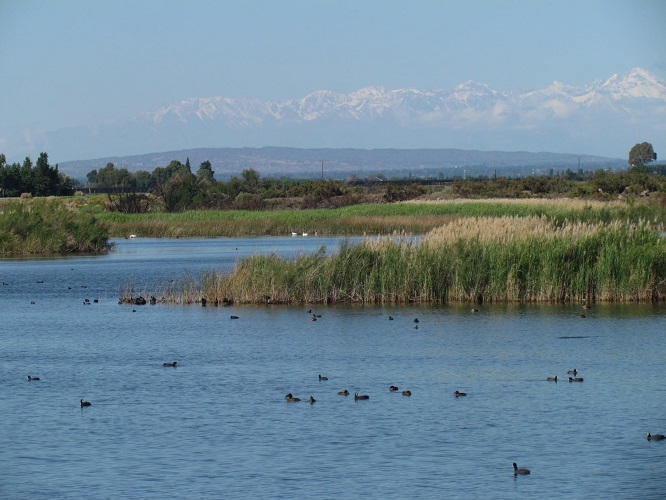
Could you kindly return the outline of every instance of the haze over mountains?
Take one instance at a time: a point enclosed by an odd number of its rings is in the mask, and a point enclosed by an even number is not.
[[[154,110],[141,112],[127,121],[46,132],[39,147],[64,168],[74,159],[120,157],[156,151],[173,151],[206,147],[225,148],[279,146],[300,148],[413,149],[468,149],[486,151],[544,151],[626,159],[629,149],[637,142],[653,142],[659,153],[657,141],[666,136],[666,82],[643,69],[635,68],[628,73],[580,86],[556,82],[543,89],[524,91],[497,91],[485,84],[469,81],[449,90],[387,89],[368,87],[346,94],[325,90],[316,91],[300,99],[275,101],[217,96],[185,99]],[[145,170],[162,165],[141,165]]]

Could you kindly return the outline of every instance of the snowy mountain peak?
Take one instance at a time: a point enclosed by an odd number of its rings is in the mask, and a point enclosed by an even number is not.
[[[644,69],[637,67],[622,77],[616,74],[613,75],[600,86],[600,90],[606,92],[612,96],[614,100],[632,97],[637,98],[662,99],[666,98],[666,86],[665,82],[656,76]]]

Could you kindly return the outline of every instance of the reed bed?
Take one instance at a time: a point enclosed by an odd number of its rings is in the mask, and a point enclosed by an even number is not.
[[[110,250],[108,226],[92,214],[70,208],[62,204],[47,199],[31,203],[14,202],[3,204],[0,214],[0,254],[42,254],[65,253],[101,253]]]
[[[645,302],[666,300],[666,239],[660,236],[665,227],[648,221],[629,222],[593,223],[578,221],[559,223],[544,216],[512,217],[455,219],[431,231],[419,240],[403,236],[366,239],[358,244],[343,243],[335,253],[327,256],[323,249],[314,254],[285,260],[277,255],[251,257],[240,262],[231,273],[206,273],[197,280],[178,284],[165,291],[166,302],[187,303],[196,302],[204,298],[211,304],[216,300],[244,304],[279,303],[299,304],[320,303],[364,303],[369,304],[470,302]]]
[[[292,232],[326,235],[368,235],[391,234],[397,230],[415,234],[423,234],[456,218],[479,217],[537,217],[546,216],[562,225],[565,221],[610,222],[617,219],[633,221],[648,220],[658,223],[666,223],[666,212],[656,203],[599,202],[576,200],[540,200],[449,200],[445,202],[410,202],[387,204],[356,205],[335,209],[268,211],[214,210],[177,213],[126,214],[108,213],[99,216],[110,225],[112,237],[122,237],[132,234],[148,237],[226,237],[286,235]]]

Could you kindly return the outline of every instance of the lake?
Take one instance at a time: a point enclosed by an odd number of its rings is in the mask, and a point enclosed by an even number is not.
[[[597,305],[589,311],[570,305],[481,305],[474,314],[469,305],[391,307],[331,306],[231,306],[118,305],[118,296],[128,284],[140,290],[202,271],[230,269],[242,256],[275,252],[286,257],[324,247],[334,252],[341,239],[299,236],[281,238],[116,240],[116,251],[104,256],[0,260],[0,498],[331,498],[663,498],[666,481],[666,441],[647,441],[646,432],[666,434],[666,305]],[[514,477],[512,463],[531,469],[531,475]],[[567,371],[575,368],[584,382],[567,382]],[[288,404],[287,392],[303,400]],[[370,396],[367,400],[354,400],[354,392]],[[177,368],[161,366],[177,360]],[[93,404],[82,409],[81,398]],[[456,389],[468,395],[454,398]],[[28,374],[41,380],[27,382]],[[545,381],[556,374],[559,382]]]

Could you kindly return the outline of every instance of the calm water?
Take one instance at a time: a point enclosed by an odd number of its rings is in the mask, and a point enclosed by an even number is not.
[[[663,498],[666,482],[666,441],[647,442],[645,432],[666,434],[666,306],[597,306],[580,319],[581,308],[564,306],[483,306],[473,315],[468,307],[314,307],[320,318],[313,323],[305,307],[263,307],[133,306],[117,304],[119,291],[129,282],[142,289],[187,274],[231,267],[242,255],[276,251],[283,256],[337,246],[336,239],[298,238],[216,240],[120,240],[114,254],[62,260],[0,260],[0,338],[0,498],[321,498]],[[342,389],[370,395],[366,402],[336,395]],[[567,370],[576,367],[584,383],[566,383]],[[532,470],[529,476],[513,477],[511,462]],[[413,391],[411,398],[387,391],[390,384]],[[285,403],[288,391],[304,402]],[[162,362],[175,360],[179,368],[163,368]],[[80,398],[93,402],[91,407],[80,409]],[[468,393],[468,397],[453,398],[455,389]],[[40,376],[39,382],[26,382],[26,375]],[[318,400],[313,406],[305,402],[311,394]],[[559,383],[544,381],[557,374]],[[318,373],[330,378],[320,383]]]

